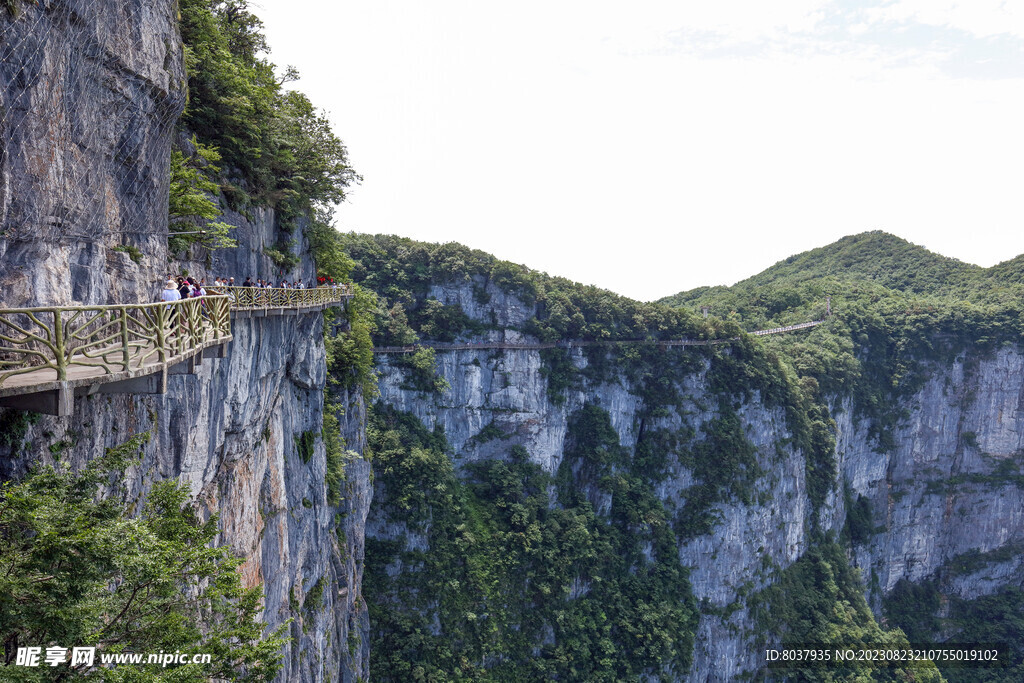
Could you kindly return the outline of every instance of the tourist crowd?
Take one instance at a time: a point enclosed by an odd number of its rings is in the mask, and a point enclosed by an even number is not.
[[[206,280],[190,277],[180,276],[176,278],[168,277],[161,295],[161,301],[172,301],[203,296],[207,295]],[[251,277],[247,277],[241,287],[268,289],[277,287],[287,289],[305,289],[306,285],[301,278],[290,283],[286,280],[282,280],[280,284],[275,286],[270,280],[258,279],[254,281]],[[237,286],[234,277],[224,278],[217,277],[210,287],[218,288]],[[317,287],[337,288],[342,286],[331,278],[319,277]]]

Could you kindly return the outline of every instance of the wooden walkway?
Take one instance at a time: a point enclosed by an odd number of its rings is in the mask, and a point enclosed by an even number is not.
[[[413,353],[424,346],[439,351],[482,350],[533,350],[555,348],[567,348],[591,346],[609,346],[633,343],[652,343],[660,347],[678,347],[718,345],[731,343],[739,339],[735,338],[700,340],[683,339],[673,340],[636,339],[612,340],[567,340],[555,342],[521,343],[494,342],[457,343],[427,342],[402,346],[394,346],[374,347],[373,353],[382,355],[389,354],[404,354]],[[747,334],[758,336],[764,336],[811,328],[826,322],[824,319],[787,326],[754,331]]]
[[[205,358],[225,358],[231,337],[232,317],[260,317],[272,315],[297,315],[343,304],[352,295],[348,287],[296,289],[234,287],[208,288],[208,296],[177,301],[118,306],[80,306],[10,309],[0,310],[0,405],[56,415],[71,414],[74,398],[99,393],[165,393],[168,375],[193,373]]]

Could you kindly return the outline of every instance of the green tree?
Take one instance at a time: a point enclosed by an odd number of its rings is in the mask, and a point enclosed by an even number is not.
[[[192,141],[196,151],[195,155],[187,157],[180,150],[174,149],[171,155],[171,173],[169,197],[169,228],[172,234],[168,242],[173,251],[181,251],[194,242],[212,249],[236,246],[236,241],[227,236],[231,226],[226,223],[214,220],[221,215],[220,207],[215,200],[219,195],[219,187],[215,179],[221,168],[215,164],[221,160],[217,150],[198,143],[194,137]],[[205,230],[203,235],[190,234],[177,236],[172,233],[193,233],[198,230]]]
[[[157,665],[85,670],[84,665],[34,668],[6,666],[3,680],[54,680],[72,674],[118,681],[172,680],[177,681],[261,681],[273,679],[281,664],[284,626],[265,635],[265,625],[257,619],[261,611],[261,587],[242,589],[237,569],[241,563],[228,549],[210,546],[218,532],[216,515],[204,521],[189,501],[188,488],[170,479],[154,485],[140,516],[132,518],[116,487],[108,491],[113,472],[122,470],[148,439],[148,434],[138,435],[76,473],[43,466],[18,483],[5,482],[0,493],[0,637],[11,658],[19,647],[97,647],[99,652],[157,652],[207,653],[213,656],[211,665],[191,664],[165,669]]]

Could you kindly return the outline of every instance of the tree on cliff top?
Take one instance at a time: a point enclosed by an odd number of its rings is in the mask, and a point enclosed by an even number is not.
[[[201,143],[217,148],[230,173],[237,173],[245,187],[225,185],[229,198],[243,202],[250,200],[276,208],[286,226],[295,217],[343,200],[347,186],[361,179],[349,165],[345,145],[333,133],[325,116],[302,93],[284,88],[284,84],[299,77],[291,66],[281,78],[275,72],[275,65],[260,55],[269,51],[259,18],[249,12],[247,0],[180,0],[180,26],[184,47],[190,99],[180,123],[196,134]]]
[[[95,460],[77,474],[48,467],[34,471],[19,484],[4,483],[0,495],[0,640],[4,643],[3,680],[54,680],[83,674],[108,680],[263,681],[272,679],[280,667],[283,627],[264,637],[264,625],[257,618],[261,610],[261,587],[242,589],[237,569],[241,561],[224,548],[209,547],[217,532],[216,516],[203,522],[188,501],[188,488],[170,480],[155,484],[140,517],[129,518],[128,506],[115,495],[99,496],[100,488],[109,484],[110,472],[122,470],[149,437],[143,433]],[[115,668],[56,666],[12,667],[18,647],[80,647],[97,647],[97,653],[210,653],[213,662],[169,667],[138,665]]]

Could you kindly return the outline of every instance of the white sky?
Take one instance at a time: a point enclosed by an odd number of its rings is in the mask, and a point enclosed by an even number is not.
[[[794,254],[864,230],[883,229],[946,255],[987,266],[1024,252],[1024,7],[1020,0],[845,0],[688,0],[564,0],[497,2],[486,0],[252,0],[252,8],[264,21],[274,63],[296,65],[303,77],[295,85],[327,112],[363,180],[337,212],[339,230],[396,234],[433,242],[456,241],[512,261],[646,300],[702,285],[731,284]]]

